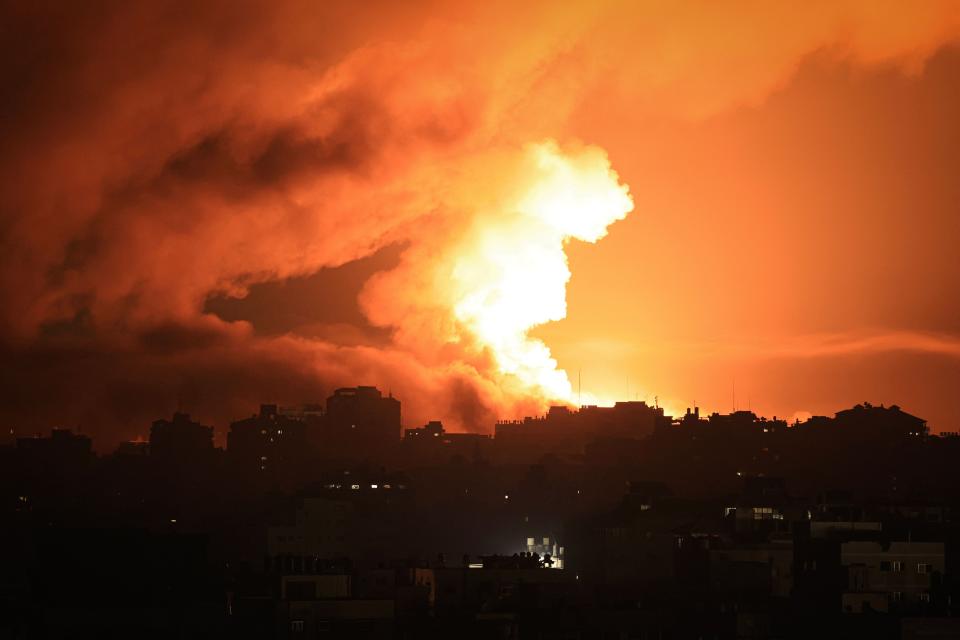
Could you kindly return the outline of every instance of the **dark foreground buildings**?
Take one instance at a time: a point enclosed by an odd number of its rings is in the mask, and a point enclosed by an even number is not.
[[[695,408],[676,420],[639,401],[608,408],[554,408],[544,416],[495,425],[495,435],[449,433],[438,421],[401,431],[400,402],[370,386],[336,390],[325,403],[291,407],[264,404],[256,414],[230,424],[225,451],[214,446],[213,429],[181,413],[155,422],[144,439],[122,445],[113,455],[96,456],[89,438],[64,429],[0,446],[0,637],[275,638],[733,638],[959,638],[960,437],[929,435],[925,422],[898,408],[866,404],[797,424],[741,412],[703,416]]]
[[[330,450],[336,455],[348,458],[356,455],[359,450],[375,458],[383,455],[395,446],[401,434],[401,413],[400,402],[391,395],[385,398],[377,388],[368,386],[361,386],[354,388],[339,388],[327,399],[325,421],[321,446]]]

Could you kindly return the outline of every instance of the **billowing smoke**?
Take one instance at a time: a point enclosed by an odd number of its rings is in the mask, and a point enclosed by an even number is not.
[[[639,119],[667,111],[697,118],[743,101],[759,100],[787,76],[802,56],[828,46],[868,61],[897,57],[915,63],[956,30],[956,17],[932,3],[912,20],[882,21],[871,5],[831,6],[798,23],[772,9],[705,6],[702,12],[662,7],[495,5],[479,8],[402,3],[115,3],[5,6],[0,24],[0,105],[0,333],[3,421],[21,431],[75,423],[109,442],[142,433],[148,420],[179,405],[220,426],[263,401],[295,402],[321,399],[335,385],[372,383],[401,397],[408,424],[438,417],[459,428],[487,429],[494,418],[541,409],[551,399],[570,399],[570,383],[530,328],[565,316],[566,242],[598,240],[634,206],[603,150],[576,139],[569,122],[588,101],[629,101]],[[211,296],[244,297],[255,283],[284,281],[367,257],[385,247],[400,247],[400,264],[371,278],[358,296],[365,316],[387,338],[374,340],[263,334],[248,322],[224,320],[204,310]]]
[[[515,153],[478,158],[470,176],[491,188],[481,195],[474,192],[457,207],[465,213],[455,226],[435,235],[429,232],[406,253],[401,267],[375,278],[365,292],[366,311],[375,322],[398,328],[398,343],[417,354],[433,352],[451,354],[448,347],[455,346],[457,361],[470,362],[509,396],[571,401],[571,384],[542,341],[529,337],[528,331],[538,325],[566,317],[566,285],[570,276],[564,246],[571,239],[594,242],[606,235],[608,225],[624,217],[634,207],[626,186],[619,184],[602,149],[580,148],[565,153],[552,141],[529,145]]]

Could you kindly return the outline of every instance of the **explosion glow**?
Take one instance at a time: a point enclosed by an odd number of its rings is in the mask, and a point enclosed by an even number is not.
[[[940,368],[957,353],[956,296],[942,295],[960,277],[950,240],[957,236],[955,154],[960,18],[956,2],[926,1],[921,11],[878,11],[872,2],[833,2],[801,15],[782,3],[377,3],[305,2],[186,3],[180,11],[150,0],[136,3],[14,3],[3,40],[8,83],[0,144],[0,368],[7,383],[0,418],[28,432],[80,422],[106,451],[178,405],[220,427],[268,402],[290,405],[320,402],[339,386],[372,385],[401,399],[407,427],[441,419],[449,431],[489,432],[497,420],[541,414],[551,402],[607,404],[626,399],[682,409],[696,398],[702,407],[728,407],[731,376],[768,413],[827,412],[882,391],[940,423],[956,423],[954,379]],[[635,205],[646,214],[580,259],[571,281],[568,241],[596,242]],[[582,369],[583,394],[568,379],[561,367]],[[931,385],[893,385],[906,373]],[[913,223],[917,211],[928,212],[929,227]]]
[[[552,399],[572,401],[572,388],[565,372],[559,369],[546,344],[527,335],[534,326],[566,317],[566,286],[570,276],[564,246],[571,238],[593,243],[605,236],[609,225],[624,218],[634,207],[626,185],[620,184],[603,151],[593,146],[565,155],[554,141],[527,146],[522,163],[524,180],[501,202],[499,215],[483,215],[485,221],[496,221],[476,231],[459,249],[452,270],[455,317],[483,348],[491,350],[499,372],[516,377],[527,390]]]

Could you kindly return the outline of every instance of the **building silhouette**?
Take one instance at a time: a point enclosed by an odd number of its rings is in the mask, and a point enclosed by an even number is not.
[[[281,412],[275,404],[262,404],[259,413],[251,417],[231,423],[227,439],[227,457],[237,470],[254,474],[273,474],[290,466],[297,466],[306,453],[306,437],[307,421]]]
[[[416,463],[437,462],[457,457],[469,460],[487,459],[491,456],[493,441],[490,435],[473,433],[455,433],[447,432],[440,421],[431,421],[422,427],[404,430],[404,437],[402,443],[402,457]]]
[[[16,449],[24,455],[33,459],[38,463],[43,462],[50,464],[77,463],[86,461],[93,456],[91,438],[81,434],[75,434],[70,429],[54,428],[49,437],[20,437],[16,439]]]
[[[702,417],[696,407],[675,420],[643,402],[612,407],[555,408],[543,416],[498,424],[497,435],[449,433],[438,420],[400,433],[400,402],[370,386],[336,390],[326,404],[287,409],[270,404],[231,424],[224,455],[213,447],[212,429],[181,413],[153,423],[149,440],[124,443],[113,456],[96,456],[89,438],[63,429],[0,448],[0,536],[6,577],[0,579],[6,615],[0,623],[2,637],[316,637],[642,637],[687,640],[833,637],[960,638],[958,559],[960,486],[955,481],[960,439],[928,434],[925,422],[892,406],[866,405],[792,424],[743,411]]]
[[[151,457],[164,462],[179,462],[200,461],[212,454],[214,450],[213,443],[213,428],[191,420],[189,414],[176,412],[170,420],[160,419],[153,422],[150,432],[150,453]]]
[[[370,385],[337,389],[327,400],[322,432],[316,446],[321,451],[326,451],[334,455],[365,455],[376,458],[381,457],[398,445],[401,434],[401,402],[391,395],[384,397],[376,387]]]
[[[662,408],[650,406],[642,401],[616,402],[613,407],[585,406],[577,410],[564,406],[551,406],[546,415],[526,418],[522,420],[500,421],[495,426],[496,452],[505,459],[530,460],[546,453],[570,455],[582,453],[587,444],[599,438],[628,438],[639,439],[651,434],[658,426],[669,425],[671,421]]]

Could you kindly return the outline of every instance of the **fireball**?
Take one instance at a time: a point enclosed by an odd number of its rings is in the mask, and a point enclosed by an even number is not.
[[[529,336],[531,328],[566,317],[566,286],[571,276],[564,247],[571,239],[594,243],[606,235],[609,225],[624,218],[634,207],[627,185],[620,183],[603,150],[591,146],[565,154],[553,140],[528,146],[523,152],[517,183],[498,204],[499,211],[479,217],[485,224],[472,227],[466,239],[459,244],[452,268],[453,313],[462,330],[491,353],[499,374],[513,378],[527,391],[552,400],[573,401],[571,382],[542,341]]]

